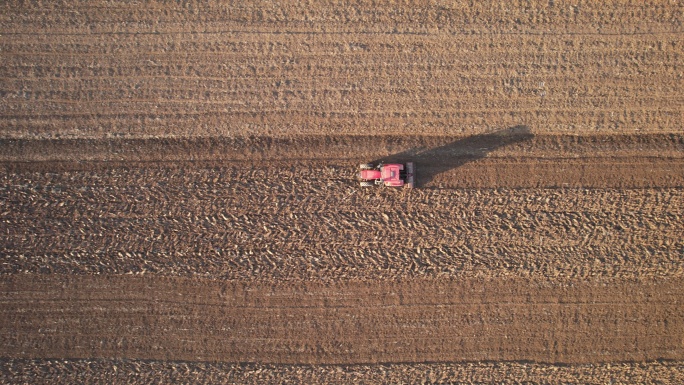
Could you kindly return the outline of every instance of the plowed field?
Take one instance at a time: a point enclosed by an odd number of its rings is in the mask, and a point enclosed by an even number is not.
[[[684,6],[677,2],[526,2],[327,4],[188,2],[5,2],[0,6],[0,383],[146,383],[150,382],[355,383],[539,382],[544,383],[684,383],[684,130],[682,51]],[[417,190],[363,189],[355,179],[359,162],[414,161],[418,168]]]

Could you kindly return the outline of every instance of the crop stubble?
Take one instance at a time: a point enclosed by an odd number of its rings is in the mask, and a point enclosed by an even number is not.
[[[680,257],[684,232],[680,220],[684,199],[681,188],[654,187],[641,189],[480,189],[424,188],[409,192],[398,190],[363,190],[353,182],[353,164],[306,167],[274,165],[270,167],[142,167],[54,172],[33,171],[8,174],[3,177],[1,219],[5,225],[3,248],[4,263],[0,269],[5,273],[106,273],[115,274],[150,272],[172,276],[177,274],[235,279],[303,279],[321,277],[392,278],[425,273],[467,276],[474,274],[561,277],[585,279],[593,276],[635,278],[681,275],[682,269]]]
[[[117,369],[142,382],[149,373],[192,380],[200,373],[246,381],[419,381],[550,380],[600,383],[646,379],[681,382],[684,326],[682,311],[683,196],[681,58],[682,4],[618,2],[598,5],[552,2],[525,4],[379,5],[371,9],[354,4],[301,6],[254,3],[230,6],[222,3],[81,3],[32,5],[4,1],[0,15],[0,166],[4,171],[0,193],[2,300],[1,348],[3,381],[48,380],[47,370],[63,380],[81,368],[95,379],[113,382]],[[422,189],[411,191],[360,190],[353,182],[355,163],[409,155],[421,160]],[[253,362],[296,365],[208,364],[201,361]],[[522,360],[573,364],[569,366],[526,363]],[[607,362],[628,361],[616,369]]]
[[[680,91],[682,5],[617,3],[609,11],[596,4],[455,4],[450,7],[424,4],[402,7],[390,3],[369,8],[356,5],[327,6],[291,5],[280,7],[265,2],[239,6],[211,3],[165,4],[155,11],[130,3],[96,6],[89,2],[65,6],[47,3],[35,8],[5,2],[0,17],[3,64],[0,74],[5,137],[51,138],[216,136],[247,135],[286,137],[298,134],[395,134],[452,135],[477,133],[524,124],[536,132],[587,133],[677,132],[681,130],[683,97]]]

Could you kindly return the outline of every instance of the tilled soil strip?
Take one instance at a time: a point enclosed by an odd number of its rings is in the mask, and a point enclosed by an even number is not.
[[[627,188],[684,187],[684,137],[676,134],[610,135],[577,136],[565,135],[534,135],[524,125],[486,134],[460,137],[400,136],[297,136],[286,138],[260,137],[224,138],[93,139],[32,140],[0,139],[0,168],[8,172],[31,172],[82,171],[124,168],[188,168],[233,167],[269,169],[268,175],[274,175],[284,169],[310,169],[314,171],[326,166],[350,170],[339,176],[354,184],[356,168],[360,162],[415,162],[418,168],[417,186],[423,188]]]
[[[684,360],[684,318],[679,305],[684,298],[682,279],[638,281],[610,280],[558,284],[519,279],[489,279],[373,281],[290,282],[254,283],[154,277],[110,276],[8,275],[0,285],[2,324],[0,328],[0,356],[19,358],[130,358],[137,359],[311,364],[337,364],[398,362],[517,361],[523,360],[558,363],[592,363],[618,361]]]

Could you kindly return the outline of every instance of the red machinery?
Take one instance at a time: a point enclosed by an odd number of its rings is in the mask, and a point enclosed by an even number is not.
[[[415,179],[415,169],[413,161],[405,164],[378,164],[376,167],[371,164],[361,164],[359,176],[361,180],[360,184],[363,188],[375,185],[380,185],[396,187],[404,187],[413,188]]]

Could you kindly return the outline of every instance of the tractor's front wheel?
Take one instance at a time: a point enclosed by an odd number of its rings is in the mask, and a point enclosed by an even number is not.
[[[364,163],[363,164],[359,164],[361,165],[359,166],[361,170],[369,170],[373,169],[373,168],[372,164]]]
[[[361,187],[371,187],[375,184],[373,182],[369,181],[361,181],[360,184]]]

